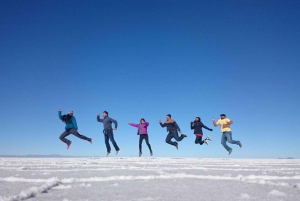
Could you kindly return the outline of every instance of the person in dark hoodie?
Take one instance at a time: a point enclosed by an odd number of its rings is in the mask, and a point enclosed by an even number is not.
[[[211,140],[211,139],[208,135],[205,140],[202,140],[203,134],[202,128],[204,128],[210,131],[213,131],[213,129],[211,129],[204,125],[201,121],[200,117],[196,117],[194,121],[191,122],[191,126],[190,124],[192,130],[194,130],[194,134],[196,135],[195,144],[198,144],[203,145],[201,144],[206,143],[208,146],[208,140],[212,141]]]
[[[167,127],[167,131],[169,132],[167,136],[165,141],[169,144],[175,146],[178,150],[178,143],[176,143],[180,141],[184,139],[183,138],[187,137],[187,135],[183,134],[176,122],[172,119],[170,114],[166,115],[166,120],[163,124],[161,120],[159,120],[161,127]],[[171,141],[172,138],[174,138],[177,142]],[[179,138],[178,131],[182,134],[181,135]]]
[[[113,119],[108,116],[108,112],[106,111],[104,111],[103,114],[103,119],[100,119],[100,114],[97,115],[97,121],[103,123],[103,127],[104,127],[103,131],[105,139],[105,142],[107,150],[107,157],[109,156],[111,152],[111,148],[109,143],[109,139],[111,141],[116,151],[116,155],[118,155],[120,151],[120,150],[116,142],[115,141],[113,133],[112,125],[110,124],[114,123],[115,127],[114,130],[118,130],[117,129],[118,124],[116,120]]]
[[[60,114],[62,113],[61,109],[59,109],[58,112],[59,119],[63,121],[66,125],[65,127],[65,131],[60,135],[59,139],[65,143],[67,144],[67,149],[69,149],[71,145],[72,142],[66,138],[68,135],[72,134],[81,139],[88,141],[92,144],[92,139],[78,133],[78,128],[75,117],[73,115],[73,111],[69,111],[69,113],[65,115]]]

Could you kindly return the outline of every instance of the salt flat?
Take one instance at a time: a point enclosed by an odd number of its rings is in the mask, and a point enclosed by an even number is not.
[[[0,201],[24,200],[67,201],[77,200],[84,201],[116,201],[120,200],[145,201],[157,200],[164,201],[173,201],[226,200],[292,200],[300,200],[300,160],[294,160],[276,159],[272,160],[260,159],[210,159],[188,158],[115,158],[0,158]]]

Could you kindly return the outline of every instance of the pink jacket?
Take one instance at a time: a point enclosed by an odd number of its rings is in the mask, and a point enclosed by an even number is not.
[[[147,129],[147,128],[149,125],[148,121],[147,123],[146,121],[143,125],[142,123],[142,134],[148,134]],[[139,135],[139,128],[140,124],[138,124],[130,123],[131,126],[137,127],[137,132]]]

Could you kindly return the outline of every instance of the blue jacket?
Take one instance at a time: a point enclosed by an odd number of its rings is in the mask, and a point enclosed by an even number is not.
[[[78,130],[78,128],[75,117],[73,115],[71,118],[71,121],[67,122],[65,128],[65,130],[68,130],[73,129]],[[60,120],[62,120],[62,115],[60,110],[58,113],[58,115]]]

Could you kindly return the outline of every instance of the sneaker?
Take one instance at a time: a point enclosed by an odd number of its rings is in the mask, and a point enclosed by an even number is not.
[[[208,146],[208,142],[206,138],[204,141],[204,144],[205,142]]]
[[[232,148],[231,150],[230,150],[228,155],[232,155],[231,154],[233,150]]]
[[[206,140],[212,141],[212,139],[208,136],[207,135]]]
[[[153,156],[153,152],[151,151],[150,150],[150,155]]]
[[[92,145],[93,142],[91,138],[89,141]]]
[[[69,149],[72,143],[71,141],[67,146],[67,149]]]
[[[177,142],[175,146],[176,148],[178,151],[178,144]]]
[[[120,151],[119,149],[117,152],[116,150],[116,155],[118,155]]]
[[[107,157],[111,154],[111,152],[107,152],[106,158]]]
[[[185,134],[181,134],[184,138],[188,136]]]
[[[142,152],[139,152],[139,157],[143,156],[142,155]]]
[[[242,148],[242,144],[239,140],[239,147]]]

